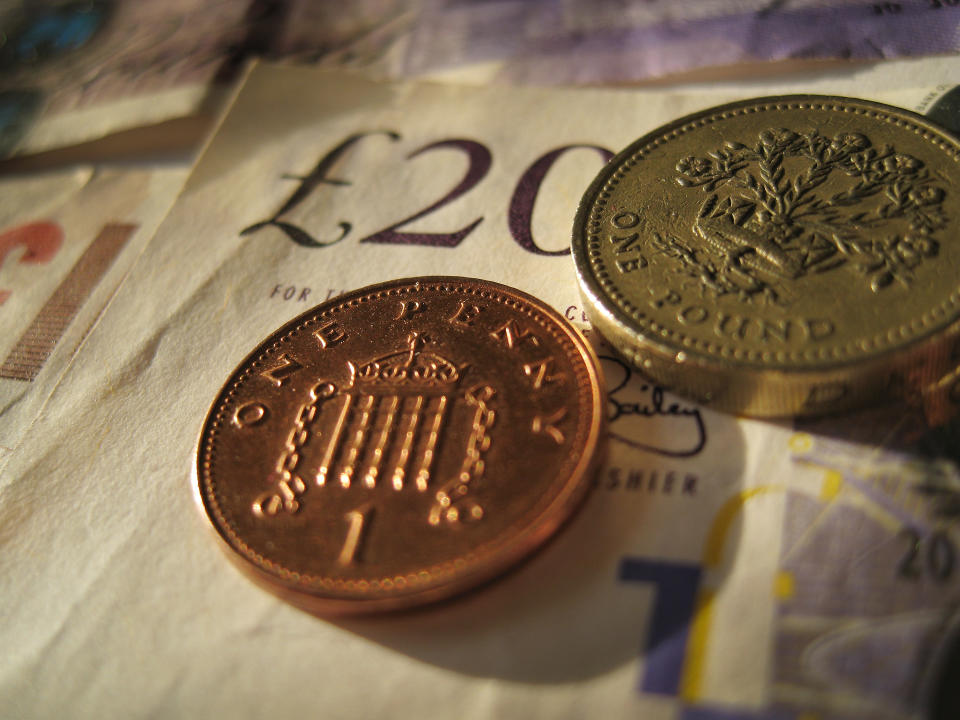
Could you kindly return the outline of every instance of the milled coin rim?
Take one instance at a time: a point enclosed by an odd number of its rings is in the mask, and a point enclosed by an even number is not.
[[[191,475],[195,499],[230,556],[242,570],[253,574],[256,581],[292,602],[320,612],[349,613],[412,607],[464,592],[512,568],[541,547],[570,519],[590,489],[593,471],[601,458],[604,398],[598,359],[590,343],[554,308],[526,292],[493,281],[457,276],[428,276],[393,280],[356,289],[314,307],[285,323],[261,342],[234,368],[210,408],[199,433]],[[573,463],[566,457],[561,467],[568,478],[555,495],[538,501],[528,513],[531,519],[516,533],[491,539],[459,557],[404,576],[357,580],[306,574],[273,561],[249,546],[232,528],[216,497],[216,483],[211,474],[214,457],[213,444],[224,417],[224,406],[243,381],[281,342],[342,310],[385,295],[401,295],[433,288],[451,290],[501,302],[506,306],[521,310],[522,301],[530,305],[524,312],[536,321],[536,312],[544,315],[540,327],[552,334],[561,345],[568,343],[580,361],[575,383],[583,387],[584,407],[592,413],[578,439],[583,450]]]
[[[638,356],[649,353],[671,361],[726,370],[732,366],[748,370],[798,375],[828,373],[913,352],[929,343],[936,343],[938,334],[955,322],[960,314],[960,283],[942,303],[925,311],[918,321],[879,333],[865,342],[861,339],[837,346],[804,351],[767,351],[747,350],[685,336],[652,320],[644,322],[645,314],[623,298],[610,278],[609,271],[593,262],[600,256],[599,214],[618,182],[651,151],[687,133],[736,116],[780,110],[827,110],[868,116],[910,130],[943,151],[960,166],[960,141],[925,118],[911,111],[877,102],[845,97],[802,94],[740,100],[692,113],[653,130],[632,143],[610,160],[592,182],[582,197],[574,220],[572,252],[588,314],[594,313],[599,331],[628,334]],[[800,364],[801,360],[822,361],[816,364]]]

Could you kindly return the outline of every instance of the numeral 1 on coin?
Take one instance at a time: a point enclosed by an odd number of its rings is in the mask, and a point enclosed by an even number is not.
[[[345,518],[348,522],[348,529],[344,544],[338,559],[338,563],[343,566],[347,566],[353,564],[365,530],[368,526],[373,514],[373,510],[368,503],[345,514]]]

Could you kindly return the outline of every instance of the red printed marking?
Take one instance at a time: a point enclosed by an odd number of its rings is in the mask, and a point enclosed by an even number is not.
[[[58,224],[47,221],[40,221],[18,226],[0,234],[0,267],[2,267],[9,253],[16,247],[21,246],[25,247],[26,251],[19,259],[20,263],[39,264],[49,262],[55,255],[63,243],[64,233]],[[0,289],[0,304],[4,303],[11,295],[11,290]]]

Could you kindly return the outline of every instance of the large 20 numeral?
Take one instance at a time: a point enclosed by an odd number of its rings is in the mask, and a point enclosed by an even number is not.
[[[439,149],[452,149],[465,153],[469,165],[459,183],[433,204],[383,229],[362,238],[359,242],[456,248],[483,220],[483,216],[454,232],[420,232],[400,231],[402,227],[431,214],[466,194],[485,178],[492,164],[492,154],[486,146],[474,140],[456,138],[440,140],[422,147],[406,156],[406,161]],[[302,183],[271,218],[254,224],[241,231],[244,236],[268,226],[276,227],[295,243],[307,248],[320,248],[340,242],[352,231],[352,224],[345,221],[339,223],[340,235],[332,240],[317,240],[306,230],[281,218],[302,202],[322,184],[340,186],[352,184],[347,180],[327,177],[333,166],[351,147],[364,138],[380,135],[397,142],[401,136],[393,131],[374,131],[354,134],[337,145],[320,160],[310,174],[302,177],[284,176],[289,179],[298,179]],[[572,150],[581,149],[594,150],[606,162],[613,156],[612,152],[600,146],[585,144],[574,144],[553,149],[535,160],[522,174],[511,196],[508,212],[508,225],[512,238],[525,251],[550,256],[569,254],[569,248],[548,251],[536,243],[532,230],[532,220],[535,203],[545,177],[559,157]]]
[[[364,238],[359,242],[365,242],[446,247],[456,247],[483,220],[482,216],[463,228],[452,233],[421,233],[397,232],[397,228],[424,217],[453,201],[471,189],[485,177],[492,163],[492,156],[488,148],[476,141],[465,139],[451,139],[432,143],[408,155],[408,160],[430,151],[443,148],[457,149],[465,153],[469,161],[467,171],[459,184],[438,201],[421,211],[404,219],[397,223]]]
[[[614,154],[605,148],[593,145],[568,145],[550,151],[536,160],[522,175],[512,195],[508,213],[508,222],[512,238],[524,249],[537,254],[552,256],[570,254],[569,247],[558,250],[545,250],[536,244],[532,232],[532,219],[535,201],[545,176],[559,157],[570,150],[579,149],[592,149],[599,153],[606,163]]]

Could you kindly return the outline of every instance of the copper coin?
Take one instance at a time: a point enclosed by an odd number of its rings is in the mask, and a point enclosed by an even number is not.
[[[358,290],[316,307],[278,329],[235,369],[214,403],[202,431],[196,460],[197,488],[206,515],[243,569],[292,601],[318,612],[351,612],[407,607],[452,595],[498,575],[544,543],[572,513],[584,497],[598,452],[603,400],[595,356],[583,337],[550,307],[523,292],[490,282],[459,278],[430,277],[399,280]]]

